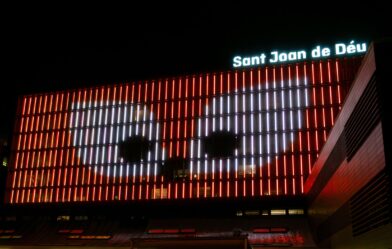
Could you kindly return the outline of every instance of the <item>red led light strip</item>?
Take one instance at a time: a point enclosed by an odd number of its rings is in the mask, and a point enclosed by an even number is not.
[[[197,197],[207,197],[210,188],[212,197],[230,196],[230,161],[222,160],[205,160],[204,155],[198,155],[200,123],[203,131],[208,127],[208,112],[204,113],[203,109],[209,104],[209,76],[193,76],[190,83],[188,78],[169,79],[165,85],[165,102],[160,105],[161,85],[147,82],[136,84],[138,103],[146,119],[139,123],[139,131],[154,127],[152,120],[163,121],[164,131],[159,137],[165,137],[159,144],[159,149],[168,145],[160,155],[171,157],[188,157],[187,142],[188,136],[193,139],[193,172],[197,171],[197,179],[192,173],[189,184],[159,180],[154,169],[154,184],[150,167],[155,167],[155,156],[151,155],[154,161],[147,162],[147,169],[135,168],[134,172],[123,178],[104,176],[105,182],[97,180],[98,173],[89,169],[85,164],[100,148],[98,144],[80,142],[79,138],[94,141],[94,133],[93,121],[87,121],[89,115],[92,120],[93,103],[97,102],[100,91],[91,89],[68,93],[59,93],[23,98],[19,125],[13,166],[16,170],[11,176],[12,187],[10,202],[22,203],[29,202],[77,201],[78,200],[95,201],[96,197],[110,200],[128,198],[127,180],[130,175],[138,180],[132,184],[136,199],[145,199],[156,198],[155,189],[159,185],[166,186],[168,198],[192,198],[193,186]],[[304,179],[310,173],[313,160],[313,147],[318,151],[326,137],[326,132],[333,126],[336,112],[341,105],[341,96],[339,72],[339,60],[320,62],[316,70],[314,63],[295,66],[295,75],[291,73],[292,66],[288,66],[288,77],[295,84],[302,81],[303,75],[311,74],[311,83],[308,88],[310,100],[303,113],[305,126],[298,131],[298,135],[288,152],[284,152],[280,158],[273,155],[275,146],[271,146],[271,154],[259,156],[260,166],[255,175],[252,169],[250,178],[245,177],[248,165],[253,165],[253,155],[241,154],[234,157],[240,160],[239,169],[243,175],[242,186],[238,186],[238,172],[234,173],[233,196],[246,196],[263,195],[263,181],[267,179],[267,193],[272,194],[294,194],[302,192]],[[213,76],[211,91],[217,101],[215,120],[220,119],[216,124],[222,127],[223,103],[227,103],[224,94],[230,94],[231,75],[221,73]],[[109,113],[109,120],[112,114],[118,116],[123,104],[116,109],[112,105],[127,99],[130,87],[121,85],[113,87],[113,95],[110,94],[111,88],[102,88],[102,98],[107,100],[103,111]],[[283,89],[287,83],[285,67],[265,69],[267,99],[280,102],[280,95],[276,97],[273,88],[281,84]],[[253,88],[255,76],[259,83],[264,82],[260,68],[256,71],[241,71],[242,76],[238,84],[238,72],[234,72],[234,87],[237,91],[239,83],[243,89]],[[112,173],[116,169],[116,175],[124,174],[125,170],[122,165],[114,165],[110,158],[114,155],[115,145],[111,145],[104,154],[102,164],[110,163]],[[242,126],[245,120],[246,127],[253,125],[249,119],[256,117],[247,108],[244,113],[236,114]],[[272,121],[283,116],[274,105],[274,110],[269,109],[271,131],[277,129]],[[85,106],[76,108],[69,113],[63,105],[71,99],[73,93],[72,106],[78,103]],[[247,146],[253,139],[255,132],[244,131],[240,125]],[[114,134],[121,133],[123,120],[108,124],[113,126]],[[264,173],[262,162],[263,156],[271,157]],[[239,110],[243,100],[242,96],[254,96],[251,90],[250,93],[240,92]],[[82,148],[72,148],[71,141],[75,136]],[[141,102],[142,97],[150,112],[158,115],[152,118],[144,111],[146,107]],[[200,167],[204,167],[204,172],[209,169],[215,173],[201,175]],[[95,190],[104,187],[104,193],[96,195]],[[69,124],[75,134],[65,131]],[[155,90],[159,91],[157,96],[159,100],[154,102]],[[279,134],[277,141],[280,145],[283,134]],[[262,135],[270,138],[274,141],[274,135]],[[162,190],[159,197],[166,198]],[[301,99],[301,109],[305,100]],[[76,115],[80,117],[76,125]],[[71,115],[71,123],[66,120]],[[227,174],[222,172],[227,166]],[[263,106],[267,102],[263,98]],[[148,191],[154,185],[154,190]],[[267,177],[262,175],[268,173]],[[318,84],[316,78],[320,80]]]

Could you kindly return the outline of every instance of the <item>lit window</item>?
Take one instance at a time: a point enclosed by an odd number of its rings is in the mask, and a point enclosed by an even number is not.
[[[286,210],[284,209],[272,209],[271,211],[271,215],[284,215],[286,214]]]
[[[167,188],[154,188],[152,191],[152,196],[155,196],[155,199],[161,199],[159,198],[166,199],[168,198],[167,192]]]
[[[210,197],[212,192],[211,191],[211,187],[207,186],[206,188],[202,187],[200,187],[200,196],[204,196],[204,195],[208,197]],[[194,195],[198,194],[196,193],[198,192],[194,192]]]
[[[88,216],[75,216],[75,220],[79,221],[88,220]]]
[[[109,239],[112,237],[109,235],[98,235],[94,237],[97,239]]]
[[[247,164],[249,165],[245,165],[245,174],[249,176],[254,175],[256,171],[255,172],[256,167],[255,165]],[[238,171],[238,175],[242,176],[244,172],[243,165],[240,165],[239,168],[242,169]]]
[[[69,216],[61,215],[63,216],[58,216],[57,219],[57,221],[69,221],[70,220],[70,216]]]
[[[260,211],[258,210],[246,210],[245,213],[246,216],[256,216],[260,215]]]
[[[180,169],[176,171],[175,172],[175,178],[184,178],[188,177],[189,173],[189,170],[187,169]]]
[[[302,215],[304,214],[304,210],[302,209],[289,209],[288,212],[289,215]]]

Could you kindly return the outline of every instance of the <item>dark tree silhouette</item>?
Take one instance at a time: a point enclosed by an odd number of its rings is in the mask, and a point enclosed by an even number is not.
[[[175,180],[179,180],[185,178],[185,172],[187,164],[187,160],[181,157],[174,157],[166,160],[162,163],[161,171],[163,176],[168,180],[170,181]],[[179,170],[182,170],[182,174],[180,175],[177,174]]]
[[[212,133],[208,136],[209,137],[204,138],[204,145],[205,151],[208,155],[209,157],[214,158],[221,158],[228,157],[233,155],[235,149],[239,147],[239,141],[237,137],[234,133],[227,131],[216,131]]]
[[[139,162],[141,159],[146,160],[147,160],[148,152],[151,146],[151,142],[146,138],[141,136],[135,136],[127,138],[124,142],[123,140],[119,145],[119,153],[120,157],[124,159],[124,161],[131,163]]]

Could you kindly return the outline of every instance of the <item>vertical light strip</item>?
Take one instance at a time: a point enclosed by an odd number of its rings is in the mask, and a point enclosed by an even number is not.
[[[125,184],[125,188],[122,188],[124,184],[123,181],[125,181],[125,183],[128,176],[129,171],[128,166],[128,162],[124,163],[124,159],[120,157],[119,156],[120,166],[120,178],[118,195],[120,200],[127,200],[128,198],[128,184]],[[129,86],[127,83],[123,85],[120,87],[125,87],[124,92],[123,107],[124,105],[123,112],[123,118],[121,122],[122,123],[121,128],[121,142],[125,141],[126,133],[127,135],[127,131],[128,115],[127,117],[128,111],[129,100],[128,97]],[[124,167],[126,167],[125,171],[127,172],[124,175]],[[125,191],[125,193],[122,192]]]
[[[195,78],[193,75],[192,80],[192,101],[191,120],[191,134],[190,155],[190,179],[192,182],[193,178],[193,167],[194,159],[193,161],[194,141],[194,118],[195,120],[194,113],[194,104],[195,86]]]
[[[24,194],[26,185],[26,181],[28,164],[30,153],[29,151],[25,151],[23,154],[23,159],[25,160],[21,160],[22,164],[21,167],[21,171],[19,172],[19,176],[18,187],[20,187],[20,182],[22,178],[23,180],[21,192],[21,198],[17,201],[24,204]],[[33,117],[27,117],[25,127],[25,141],[27,140],[27,145],[24,141],[24,150],[29,150],[29,143],[28,141],[31,141],[31,134],[29,131],[29,127],[32,122]],[[30,115],[32,97],[29,97],[28,109],[27,114]],[[19,198],[19,193],[18,196]]]
[[[96,168],[91,164],[93,164],[93,160],[94,152],[96,152],[96,145],[94,140],[95,138],[95,130],[97,122],[96,123],[97,103],[97,99],[98,89],[95,90],[95,99],[93,103],[93,96],[94,92],[91,88],[89,92],[88,111],[88,116],[87,127],[88,125],[87,131],[91,130],[91,134],[89,138],[86,135],[86,140],[85,145],[90,148],[88,166],[90,166],[86,169],[88,170],[87,184],[86,201],[90,201],[90,183],[91,171],[94,170],[93,174],[94,178],[94,183],[95,185],[96,177],[95,179],[96,173]],[[92,198],[94,201],[95,187],[96,186],[93,186],[93,194]],[[91,118],[91,112],[93,113]],[[93,111],[90,110],[93,109]]]
[[[188,86],[189,82],[188,77],[186,77],[185,82],[185,94],[184,105],[185,103],[184,112],[184,139],[183,154],[183,158],[186,158],[187,154],[187,132],[188,128],[187,124],[188,116],[187,118],[188,108]],[[191,187],[190,190],[191,191]],[[191,192],[189,193],[191,194]]]
[[[55,174],[58,177],[59,172],[57,168],[57,156],[59,149],[59,140],[60,132],[57,130],[56,132],[55,130],[60,128],[56,126],[56,118],[54,120],[53,127],[53,135],[56,134],[55,143],[53,148],[54,151],[52,169],[51,182],[50,197],[49,199],[51,203],[52,202],[54,201],[54,188],[58,189],[54,182],[55,178]],[[61,119],[61,115],[58,111],[59,103],[58,104],[60,94],[58,92],[56,95],[54,108],[55,116],[56,117],[57,115],[58,120],[60,120]]]
[[[109,150],[110,150],[109,155],[109,167],[107,168],[112,168],[113,171],[111,175],[109,174],[108,173],[108,177],[110,177],[112,181],[110,184],[111,194],[111,200],[115,200],[115,191],[117,175],[117,161],[116,163],[117,158],[115,156],[116,141],[117,137],[118,122],[119,114],[116,121],[115,117],[116,119],[116,108],[118,108],[117,110],[117,114],[118,114],[119,106],[121,104],[121,100],[120,97],[117,97],[117,90],[118,86],[116,85],[115,84],[113,91],[112,107],[111,120],[111,136]]]
[[[335,61],[336,75],[337,85],[338,97],[339,111],[341,108],[341,93],[340,86],[341,82],[340,84],[339,66],[339,61],[337,60]]]
[[[40,96],[39,98],[39,102],[38,106],[39,106],[38,110],[38,114],[41,114],[42,116],[41,121],[41,129],[40,127],[40,123],[38,121],[36,128],[37,134],[39,134],[38,145],[37,161],[35,169],[35,179],[34,188],[32,196],[32,202],[34,203],[36,198],[36,194],[37,188],[39,168],[40,168],[41,152],[43,148],[42,146],[43,138],[43,129],[42,131],[44,120],[44,115],[42,115],[41,109],[42,108],[43,109],[44,108],[42,99],[43,100],[44,99],[43,96]],[[68,96],[69,98],[69,93]]]
[[[213,93],[212,91],[213,97],[213,103],[212,114],[212,118],[213,124],[212,122],[212,127],[213,133],[216,129],[216,117],[217,113],[216,108],[216,98],[217,100],[216,91],[216,74],[214,74],[213,77]],[[214,197],[215,197],[215,162],[216,162],[214,158],[211,158],[211,175],[212,173],[211,182],[211,196]]]
[[[154,184],[156,184],[157,178],[157,161],[159,161],[159,157],[158,148],[160,140],[159,139],[160,124],[158,121],[156,124],[156,137],[155,150],[155,154],[154,173]],[[155,198],[155,188],[154,190],[154,200]]]
[[[250,73],[250,89],[251,93],[250,100],[250,110],[251,114],[250,125],[251,138],[250,136],[251,142],[251,147],[250,145],[251,153],[251,196],[254,196],[255,194],[254,186],[255,166],[255,161],[254,132],[254,91],[253,87],[254,85],[253,72],[255,71],[251,70]]]
[[[231,98],[230,93],[230,83],[231,79],[230,77],[230,73],[227,73],[227,96],[226,101],[227,105],[226,109],[227,121],[226,131],[230,131],[230,118],[232,114],[231,112],[230,99]],[[227,158],[226,167],[227,175],[226,179],[227,181],[227,185],[226,196],[229,197],[230,197],[230,180],[231,182],[230,175],[230,158]]]
[[[294,146],[294,129],[293,110],[293,106],[292,85],[292,80],[291,67],[290,65],[288,69],[289,71],[289,93],[290,113],[290,134],[291,154],[291,158],[292,178],[292,194],[295,195],[296,193],[296,176],[295,165]]]
[[[153,123],[154,119],[153,115],[154,111],[154,97],[155,83],[156,82],[152,81],[151,86],[150,109],[149,128],[149,136],[148,140],[151,142],[153,141],[152,134]],[[154,161],[154,171],[153,176],[154,174],[154,179],[156,178],[157,170],[157,152],[155,149],[155,152],[154,157],[152,161]],[[150,186],[150,174],[151,176],[150,169],[150,165],[148,165],[147,178],[147,186]],[[155,189],[153,185],[153,196],[151,196],[151,198],[155,198]],[[147,196],[149,193],[148,189],[146,192]],[[155,139],[158,140],[158,136],[156,136]]]
[[[246,173],[247,163],[247,157],[246,153],[247,145],[246,132],[247,134],[246,125],[246,115],[247,111],[246,104],[245,83],[246,82],[245,75],[245,71],[243,71],[242,74],[242,92],[241,96],[242,100],[242,133],[243,143],[242,154],[243,174],[243,194],[244,198],[247,194],[246,189],[246,177],[247,171]]]
[[[16,153],[16,157],[14,165],[15,172],[14,170],[13,174],[12,187],[11,192],[10,203],[18,203],[20,180],[20,176],[17,181],[16,179],[17,175],[21,176],[20,175],[20,171],[21,172],[18,168],[22,169],[24,152],[20,152],[21,148],[23,151],[25,148],[26,135],[23,135],[25,121],[29,119],[28,116],[26,119],[25,115],[26,113],[27,97],[23,97],[23,103],[21,113],[21,118],[19,130],[18,147],[17,146],[18,152]],[[15,190],[16,181],[18,184],[18,188],[16,189]],[[24,141],[22,147],[21,145],[22,137]],[[21,159],[19,161],[19,155]],[[14,198],[14,194],[15,192],[15,196]]]
[[[136,187],[137,169],[139,169],[139,182],[141,183],[143,171],[144,163],[143,159],[142,159],[139,165],[134,163],[133,166],[133,174],[132,199],[141,199],[141,184],[138,184]],[[135,135],[139,136],[139,125],[141,118],[140,109],[142,104],[141,103],[142,86],[143,82],[139,82],[138,85],[137,90],[136,111],[135,124],[136,122],[135,129]],[[135,196],[136,192],[138,193],[137,197]],[[143,113],[143,118],[144,116],[144,111],[142,111]],[[142,131],[143,131],[143,126],[145,125],[142,125]],[[142,132],[142,136],[145,134]]]
[[[129,86],[127,83],[125,86],[125,98],[124,103],[123,120],[122,138],[122,141],[125,141],[125,139],[127,136],[127,129],[126,129],[128,121],[128,117],[127,116],[128,112],[129,98],[128,100],[129,92]]]
[[[90,105],[93,109],[93,115],[91,123],[92,126],[91,131],[90,149],[89,162],[89,171],[94,170],[93,173],[93,179],[94,179],[93,183],[93,187],[92,200],[94,200],[95,189],[96,179],[96,172],[97,168],[96,163],[93,167],[93,162],[94,152],[97,152],[97,143],[95,140],[96,136],[95,131],[97,124],[97,112],[98,98],[98,89],[95,89],[95,96],[94,105]],[[90,102],[92,102],[92,98],[93,92],[91,89],[90,98]]]
[[[202,76],[199,76],[199,98],[198,117],[199,121],[198,130],[198,134],[197,161],[197,196],[199,199],[200,195],[200,184],[201,178],[200,180],[201,154],[201,130],[202,124],[201,126],[202,114],[202,108],[201,104],[202,104],[201,98],[202,94],[202,89],[203,83]]]
[[[100,178],[99,199],[100,201],[102,197],[102,189],[104,186],[106,190],[105,193],[105,200],[107,200],[108,192],[108,177],[110,173],[110,167],[108,167],[108,159],[107,155],[105,158],[107,144],[109,143],[107,139],[107,134],[108,124],[109,126],[108,120],[110,104],[110,87],[107,87],[106,92],[106,105],[103,106],[105,112],[104,117],[104,132],[102,144],[102,150],[101,167],[100,174],[101,174]],[[108,168],[107,169],[107,173],[106,171],[107,176],[105,184],[103,184],[103,177],[104,167]]]
[[[210,79],[210,75],[206,75],[206,89],[205,112],[205,136],[207,137],[210,131],[209,130],[209,115],[210,117],[209,108],[209,88],[210,84],[209,83]],[[208,156],[205,152],[204,159],[204,196],[206,199],[207,195],[207,191],[208,173]]]
[[[316,90],[315,73],[314,64],[312,61],[311,69],[312,79],[313,97],[313,103],[314,109],[313,107],[314,115],[315,141],[315,146],[317,153],[317,158],[318,156],[319,150],[318,125],[318,119],[317,115],[318,103],[316,97]]]
[[[26,107],[27,97],[24,97],[23,100],[22,108],[21,115],[25,115],[26,113]]]
[[[296,76],[297,96],[297,119],[298,123],[299,141],[299,145],[300,169],[300,176],[301,182],[300,180],[301,188],[301,193],[303,193],[304,189],[303,190],[304,180],[303,161],[303,155],[302,136],[302,127],[301,122],[302,124],[301,112],[300,114],[301,108],[301,99],[300,92],[299,73],[299,68],[297,64],[296,67]]]
[[[143,136],[145,136],[144,131],[145,131],[146,115],[147,111],[146,106],[144,103],[143,110]],[[143,183],[144,170],[144,166],[145,162],[142,167],[139,169],[141,169],[140,172],[140,182]],[[139,187],[139,192],[143,191],[142,190],[142,188],[144,184],[140,184]],[[141,196],[141,194],[138,195]],[[141,197],[138,198],[141,199]],[[148,164],[147,165],[148,167]]]
[[[108,182],[110,173],[109,160],[110,144],[109,146],[110,140],[110,126],[109,115],[111,115],[110,108],[110,87],[107,87],[107,93],[106,104],[104,107],[105,109],[104,134],[102,146],[102,150],[101,171],[101,175],[102,187],[104,190],[105,196],[104,194],[103,198],[106,202],[108,199]],[[106,179],[105,183],[103,183],[104,171],[106,167]],[[101,199],[102,197],[102,192],[101,187],[99,193]],[[109,131],[109,136],[107,134]],[[109,138],[107,139],[108,136]]]
[[[144,96],[143,111],[143,119],[142,132],[142,136],[145,137],[146,135],[145,136],[146,124],[147,106],[147,102],[148,88],[148,84],[149,83],[145,82],[144,92]]]
[[[152,155],[151,149],[148,150],[147,161],[147,166],[146,175],[147,177],[144,183],[146,187],[145,196],[146,201],[150,198],[149,191],[150,174],[151,166],[151,153]],[[147,121],[145,117],[145,122],[149,122],[145,125],[147,126],[148,124],[149,129],[148,130],[148,141],[152,142],[151,141],[152,133],[152,115],[153,113],[152,104],[151,104],[149,112],[149,116]],[[147,115],[148,95],[149,97],[148,87],[150,84],[151,90],[152,93],[153,91],[153,86],[155,85],[148,83],[150,82],[145,82],[145,88],[144,107],[145,111],[144,115],[146,116]],[[152,103],[152,96],[150,96],[150,100]]]
[[[65,201],[70,201],[70,193],[71,189],[70,187],[72,180],[71,181],[72,176],[71,175],[72,171],[73,159],[71,159],[71,155],[73,150],[74,150],[73,145],[73,143],[71,148],[72,131],[74,133],[73,136],[75,136],[75,130],[71,130],[71,131],[68,135],[67,144],[67,148],[68,146],[65,164],[66,166],[64,172],[64,179],[63,184],[65,187],[63,191],[62,199],[63,203]],[[73,92],[72,95],[71,107],[70,128],[74,127],[73,122],[73,115],[74,117],[76,103],[75,102],[76,92]],[[70,173],[67,173],[69,169]],[[69,94],[68,94],[67,99],[68,101],[68,98]],[[68,185],[67,182],[67,177],[68,179]],[[68,191],[67,196],[66,195],[66,191],[67,193]]]
[[[82,98],[82,90],[79,90],[78,93],[77,104],[76,115],[74,137],[74,145],[73,143],[74,148],[72,152],[72,160],[71,177],[70,179],[71,187],[73,190],[74,195],[73,196],[72,201],[76,201],[76,197],[78,189],[77,185],[78,185],[79,162],[79,158],[81,157],[80,151],[81,141],[82,137],[83,121],[84,116]],[[75,177],[76,178],[73,178],[73,173],[75,169]],[[77,150],[77,155],[75,158],[75,150]],[[72,186],[72,180],[74,179],[74,184]],[[79,149],[76,149],[77,146],[79,146]],[[78,143],[78,139],[79,137],[79,141]]]
[[[155,140],[156,138],[155,149],[155,160],[159,162],[159,158],[158,147],[161,142],[159,135],[160,125],[161,119],[160,115],[161,93],[161,82],[159,79],[158,83],[158,87],[157,104],[157,118],[156,116],[157,122],[156,121],[157,126],[156,129],[156,133]],[[155,164],[154,169],[154,184],[156,184],[157,180],[157,167]],[[157,185],[154,186],[157,188]],[[155,191],[154,189],[154,193],[155,195]]]
[[[75,200],[81,201],[82,200],[83,190],[84,189],[83,184],[85,168],[83,164],[83,159],[85,156],[86,151],[87,151],[84,143],[83,142],[83,138],[88,135],[87,132],[84,136],[82,131],[86,130],[86,123],[87,117],[86,113],[87,111],[86,107],[87,101],[87,90],[83,90],[82,109],[82,115],[80,127],[81,133],[79,141],[79,146],[78,154],[82,151],[82,155],[78,156],[77,161],[76,173],[75,184],[76,182],[75,192],[74,192],[76,196],[79,195]],[[82,171],[80,179],[79,177],[79,172],[80,168]],[[80,191],[78,194],[78,187],[80,184]]]
[[[142,105],[143,105],[142,116],[142,137],[145,137],[146,115],[147,110],[146,107],[147,93],[148,87],[147,89],[147,84],[145,81],[144,86],[144,91],[143,88],[142,84],[144,83],[140,82],[139,89],[139,91],[143,91],[144,96],[143,101],[141,98],[142,92],[139,92],[138,102]],[[139,175],[138,194],[138,199],[141,200],[143,195],[144,180],[144,178],[143,180],[145,166],[147,166],[147,163],[145,159],[142,159],[141,162],[139,170]],[[148,162],[148,157],[147,160]]]
[[[274,107],[274,141],[275,147],[274,145],[275,172],[275,176],[276,180],[275,181],[276,195],[279,195],[279,165],[278,156],[279,152],[278,150],[279,146],[278,133],[278,126],[277,99],[277,95],[276,76],[276,69],[274,66],[273,71],[273,85],[274,91],[273,89]]]
[[[58,114],[59,118],[58,119],[58,124],[57,126],[59,138],[61,135],[61,144],[58,144],[58,146],[56,152],[58,151],[59,153],[59,159],[57,167],[58,168],[57,173],[55,187],[56,191],[55,198],[54,202],[59,202],[59,193],[61,189],[60,186],[60,180],[62,176],[63,156],[64,148],[63,148],[65,141],[65,131],[61,129],[61,124],[69,121],[65,118],[65,114],[62,109],[64,98],[64,94],[62,93],[58,95],[60,96]]]
[[[129,130],[131,126],[132,120],[132,116],[128,113],[128,106],[131,110],[131,107],[133,104],[129,98],[129,96],[133,94],[129,92],[130,90],[129,83],[125,83],[125,89],[124,110],[124,116],[122,134],[122,141],[125,141],[127,137],[130,137]],[[128,200],[128,196],[129,176],[130,178],[129,169],[130,166],[128,161],[124,164],[123,165],[123,160],[121,157],[120,161],[122,166],[124,165],[126,167],[126,173],[121,177],[124,179],[125,183],[124,196],[124,200]],[[130,126],[127,128],[128,124]],[[128,119],[128,114],[129,114],[129,118]]]
[[[223,91],[223,73],[220,73],[219,81],[220,85],[219,96],[219,130],[222,131],[223,129],[223,95],[222,97]],[[223,170],[222,159],[219,159],[219,197],[222,197],[222,178]]]
[[[234,76],[235,76],[234,82],[235,86],[234,88],[235,96],[235,104],[234,108],[235,116],[235,133],[237,136],[238,132],[238,72],[236,71]],[[238,149],[235,149],[235,197],[239,196],[238,195]]]
[[[331,70],[330,65],[330,61],[328,61],[327,64],[328,75],[329,93],[330,110],[331,124],[330,123],[331,127],[334,125],[334,121],[335,115],[334,117],[334,112],[333,108],[334,108],[333,102],[332,87]]]
[[[170,159],[173,155],[173,129],[174,109],[175,101],[174,103],[175,85],[175,81],[173,78],[172,83],[171,99],[170,104],[171,108],[170,115],[170,128],[169,153],[169,157]]]
[[[310,175],[311,171],[312,164],[311,159],[311,149],[310,130],[310,124],[309,109],[310,105],[308,97],[309,86],[308,85],[307,64],[304,64],[304,77],[305,87],[306,105],[306,126],[307,144],[308,163],[308,175]]]
[[[99,91],[100,90],[96,89],[96,100],[95,107],[99,109],[99,113],[97,123],[98,123],[97,128],[97,133],[95,145],[95,149],[94,176],[94,183],[92,198],[93,202],[95,200],[96,192],[95,194],[96,189],[101,188],[100,186],[97,186],[97,182],[98,168],[99,163],[98,159],[100,154],[100,147],[101,141],[100,143],[101,133],[102,115],[103,103],[104,93],[104,89],[102,86],[101,91],[99,104],[98,101],[98,97]]]
[[[135,83],[132,84],[131,101],[130,107],[129,124],[129,132],[128,136],[131,137],[132,137],[133,129],[133,123],[135,119],[134,114],[134,108],[135,104],[134,100],[135,88]]]
[[[92,96],[92,90],[90,90],[89,96],[89,100],[87,103],[87,111],[86,130],[86,134],[84,138],[85,140],[83,145],[85,146],[84,148],[85,152],[83,156],[83,164],[86,165],[87,163],[87,156],[89,144],[89,139],[91,135],[91,138],[93,134],[90,135],[90,129],[92,133],[92,126],[91,128],[92,123],[91,122],[92,118],[91,118]],[[89,161],[90,163],[91,153],[91,149],[89,155]]]
[[[37,103],[37,97],[34,97],[34,99],[32,111],[32,120],[30,130],[31,137],[35,136],[34,137],[33,145],[29,144],[29,149],[35,149],[35,146],[37,135],[34,128],[35,123],[38,122],[39,120],[39,115],[38,117],[37,114],[37,108],[38,110]],[[32,186],[32,177],[35,160],[35,151],[31,152],[30,150],[29,154],[31,154],[30,160],[28,162],[28,164],[27,164],[30,169],[28,175],[29,173],[29,182],[27,186],[28,188],[26,198],[26,202],[30,202],[30,190]],[[35,116],[37,116],[37,118],[35,120]]]
[[[283,66],[280,67],[281,88],[281,105],[282,111],[281,115],[282,127],[282,143],[283,163],[284,184],[284,194],[286,195],[288,194],[287,187],[287,167],[286,148],[287,144],[286,143],[286,131],[287,133],[286,126],[286,114],[285,109],[286,111],[285,101],[286,97],[284,93],[285,93],[284,77]]]
[[[220,73],[220,90],[219,95],[220,93],[219,100],[219,130],[222,131],[223,129],[223,98],[222,93],[223,95],[223,73]]]
[[[117,111],[116,134],[116,139],[114,149],[114,156],[113,160],[115,169],[119,166],[118,183],[118,187],[119,185],[117,197],[120,201],[121,199],[121,180],[123,176],[122,174],[123,172],[123,164],[121,160],[119,159],[118,154],[118,150],[120,139],[120,133],[124,133],[124,129],[121,128],[124,127],[125,129],[124,120],[125,122],[124,115],[125,111],[126,110],[122,111],[122,107],[125,103],[122,98],[123,94],[123,87],[121,84],[119,87],[119,95],[117,99],[117,106],[118,104]],[[115,176],[116,178],[116,174],[114,174]],[[120,115],[123,114],[123,116]]]
[[[128,133],[128,137],[132,137],[132,130],[134,119],[133,113],[134,103],[135,85],[135,83],[132,83],[131,91],[130,96],[131,96],[130,103],[126,103],[130,105],[129,110],[129,115],[128,122],[129,128]],[[128,200],[128,187],[131,175],[129,168],[131,167],[130,163],[128,162],[126,166],[127,166],[126,184],[125,193],[125,200]],[[134,176],[132,173],[132,179]],[[133,190],[133,185],[132,188],[131,190]],[[132,172],[133,173],[133,169]]]
[[[162,141],[163,139],[162,147],[161,160],[164,161],[165,159],[165,150],[167,149],[166,146],[167,141],[166,140],[166,128],[168,120],[167,110],[168,94],[168,80],[165,80],[165,92],[164,97],[165,95],[164,106],[163,124],[163,128]],[[162,183],[161,186],[161,198],[163,198],[163,185]],[[167,187],[168,194],[169,196],[169,190]],[[163,177],[161,178],[163,179]],[[162,181],[163,184],[163,180]]]
[[[133,200],[135,200],[135,193],[136,177],[136,164],[133,164],[132,169],[133,169],[132,178],[132,189],[131,193],[132,191],[131,198]]]
[[[220,199],[222,196],[222,181],[221,179],[222,175],[221,177],[222,167],[223,167],[222,164],[222,159],[219,159],[219,173],[220,171],[219,176],[219,188],[218,190]]]
[[[262,123],[263,125],[262,112],[262,89],[261,84],[262,86],[261,79],[261,72],[260,68],[257,70],[258,78],[257,82],[258,86],[258,124],[259,144],[259,173],[260,183],[259,181],[260,186],[259,191],[261,197],[264,193],[263,192],[263,172],[262,174],[263,166],[263,135],[262,137],[263,128]]]
[[[326,106],[325,108],[324,91],[324,79],[323,74],[322,63],[320,60],[319,64],[320,76],[320,81],[321,95],[322,113],[323,131],[323,141],[325,142],[327,137],[326,132],[326,116],[325,112]]]
[[[231,114],[230,106],[231,108],[230,99],[231,99],[230,92],[230,83],[231,79],[230,77],[230,73],[227,73],[227,99],[226,97],[227,105],[226,111],[227,119],[227,128],[226,126],[227,131],[229,131],[231,130],[230,123],[230,117],[232,113]]]
[[[180,127],[181,121],[180,123],[181,115],[182,98],[181,93],[182,89],[182,80],[180,77],[179,82],[178,98],[177,105],[178,105],[177,114],[177,123],[176,146],[176,157],[180,157]],[[183,189],[182,188],[182,193],[184,193]]]
[[[269,97],[270,93],[269,84],[268,66],[265,70],[266,82],[266,103],[265,101],[266,107],[266,113],[267,117],[266,122],[267,142],[267,164],[268,184],[268,195],[271,195],[271,148],[270,137],[271,133],[270,128],[270,112],[269,108],[270,102]]]

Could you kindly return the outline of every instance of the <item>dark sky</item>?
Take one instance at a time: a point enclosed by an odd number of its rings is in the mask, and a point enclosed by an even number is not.
[[[330,44],[341,41],[347,42],[353,39],[360,41],[369,41],[390,36],[390,14],[384,6],[343,7],[336,3],[320,2],[330,7],[324,8],[313,6],[302,7],[293,5],[282,9],[283,3],[278,1],[274,7],[247,3],[242,5],[227,3],[221,6],[188,4],[183,6],[157,6],[151,3],[141,7],[131,6],[125,7],[119,6],[115,9],[102,6],[97,10],[91,6],[28,6],[3,9],[5,20],[2,24],[2,44],[1,48],[2,72],[0,76],[1,82],[1,115],[0,138],[9,138],[14,121],[17,97],[22,94],[34,93],[136,80],[224,70],[230,70],[233,55],[258,53],[275,49],[296,49],[309,48],[319,43]]]

